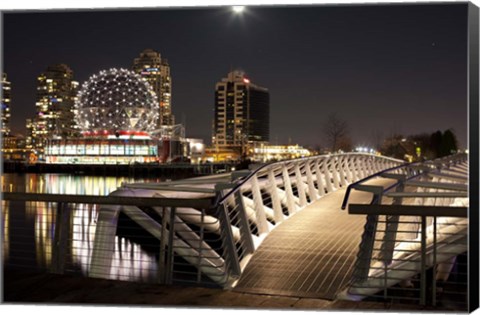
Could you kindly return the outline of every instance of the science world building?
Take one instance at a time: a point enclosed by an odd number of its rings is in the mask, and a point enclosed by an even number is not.
[[[81,131],[81,137],[59,138],[54,138],[49,139],[45,148],[45,159],[47,163],[110,164],[125,164],[159,162],[159,140],[151,136],[155,131],[157,121],[159,117],[159,111],[157,98],[149,83],[134,72],[124,69],[112,69],[101,71],[97,74],[91,76],[82,86],[78,94],[74,107],[75,120]]]

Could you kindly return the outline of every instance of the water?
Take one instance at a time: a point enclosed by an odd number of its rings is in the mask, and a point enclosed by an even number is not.
[[[54,247],[55,225],[57,217],[57,204],[50,202],[18,202],[2,200],[2,222],[1,229],[3,244],[3,261],[5,268],[37,270],[49,270],[52,266]],[[112,177],[84,176],[61,174],[2,174],[1,179],[2,191],[7,192],[94,195],[104,196],[117,189],[124,182],[163,182],[166,178],[132,179],[124,177]],[[152,244],[152,237],[141,233],[130,223],[124,217],[120,217],[119,228],[116,238],[116,244],[110,272],[103,277],[111,279],[147,282],[155,281],[157,274],[158,244]],[[98,213],[100,205],[70,204],[71,214],[69,221],[69,233],[65,266],[65,273],[79,274],[88,276]]]

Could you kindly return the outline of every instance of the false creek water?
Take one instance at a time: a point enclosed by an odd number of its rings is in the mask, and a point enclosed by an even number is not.
[[[38,202],[22,202],[6,201],[2,199],[2,220],[1,229],[3,245],[3,263],[5,269],[47,270],[51,266],[57,207],[56,203]],[[71,194],[105,196],[119,187],[125,182],[162,182],[168,178],[152,178],[136,179],[121,177],[82,176],[63,174],[2,174],[1,179],[2,192],[46,193],[51,194]],[[137,235],[128,225],[117,231],[115,251],[110,274],[104,278],[123,280],[150,282],[155,281],[157,274],[158,244],[148,235]],[[65,273],[88,275],[96,223],[99,207],[94,205],[77,204],[71,205],[72,209],[70,221],[70,229],[65,267]]]

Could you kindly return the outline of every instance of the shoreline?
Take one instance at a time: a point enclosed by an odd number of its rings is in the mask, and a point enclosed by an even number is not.
[[[23,162],[15,162],[3,161],[2,173],[63,173],[83,175],[134,176],[173,175],[191,176],[210,175],[226,172],[230,172],[232,167],[236,167],[236,164],[230,163],[217,163],[195,164],[180,163],[170,164],[48,164],[42,163],[30,164]]]

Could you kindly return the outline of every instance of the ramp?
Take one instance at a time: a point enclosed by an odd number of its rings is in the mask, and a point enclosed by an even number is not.
[[[290,218],[281,224],[272,231],[257,250],[246,267],[234,290],[243,292],[300,297],[307,297],[328,299],[332,300],[347,284],[352,273],[365,221],[365,216],[352,216],[340,209],[345,190],[342,189],[325,196]],[[370,203],[372,197],[370,193],[355,191],[350,197],[351,202],[360,203]],[[375,184],[390,184],[394,181],[382,179],[376,180]]]

